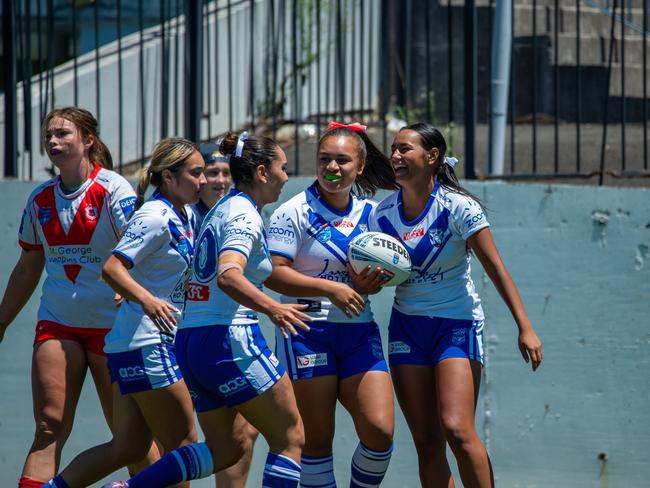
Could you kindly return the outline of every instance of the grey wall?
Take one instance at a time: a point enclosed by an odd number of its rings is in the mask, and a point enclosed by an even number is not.
[[[543,342],[545,361],[535,375],[522,361],[516,347],[516,329],[502,301],[477,263],[473,274],[486,309],[487,361],[477,415],[477,426],[490,451],[499,487],[643,487],[650,477],[648,454],[650,446],[650,383],[646,377],[650,360],[650,189],[629,189],[488,183],[472,183],[467,186],[486,203],[498,248],[518,285],[531,318]],[[37,303],[35,296],[8,331],[0,350],[3,361],[0,370],[0,486],[14,486],[32,435],[30,384],[30,353]],[[33,184],[0,182],[0,199],[4,211],[0,220],[0,274],[3,287],[19,253],[16,236],[23,204]],[[108,438],[93,389],[87,384],[78,410],[75,428],[63,454],[64,462],[84,448]],[[384,487],[419,487],[415,454],[404,419],[398,411],[394,454]],[[347,485],[349,460],[357,440],[345,411],[338,411],[335,452],[337,477],[341,486]],[[392,291],[386,289],[372,303],[385,335]],[[258,486],[266,448],[262,440],[257,445],[250,486]],[[296,178],[287,185],[282,196],[283,201],[306,186],[309,180]],[[213,486],[212,480],[193,483],[197,487]],[[598,461],[601,453],[607,455],[607,462]]]

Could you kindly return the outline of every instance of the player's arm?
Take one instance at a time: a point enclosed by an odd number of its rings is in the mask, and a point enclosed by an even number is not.
[[[117,293],[126,300],[140,304],[145,312],[158,328],[165,331],[171,332],[176,324],[176,319],[173,314],[179,312],[174,306],[164,300],[154,296],[134,279],[131,276],[128,271],[133,265],[125,256],[117,254],[112,254],[105,263],[102,272],[102,277],[113,289]]]
[[[296,332],[294,325],[309,331],[309,327],[302,321],[309,321],[310,317],[299,310],[306,308],[306,305],[288,304],[282,304],[272,299],[260,290],[243,275],[248,260],[241,252],[230,250],[219,253],[217,285],[234,300],[244,306],[267,315],[287,338],[287,331],[295,336]]]
[[[510,310],[519,330],[519,349],[526,362],[532,361],[532,367],[535,371],[542,360],[542,345],[534,330],[526,312],[518,290],[511,276],[505,266],[496,248],[490,229],[485,227],[470,236],[467,240],[469,246],[475,254],[506,304]]]
[[[7,285],[0,307],[0,342],[2,341],[5,331],[30,298],[39,282],[44,266],[44,255],[43,250],[23,250],[9,278]]]
[[[272,254],[273,272],[264,284],[272,290],[293,297],[306,297],[327,296],[332,303],[340,309],[350,318],[352,313],[358,316],[365,310],[365,304],[362,296],[346,284],[314,277],[307,276],[293,269],[291,260],[284,256]]]

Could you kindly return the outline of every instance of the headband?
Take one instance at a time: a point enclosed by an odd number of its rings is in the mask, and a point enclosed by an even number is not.
[[[354,123],[348,124],[344,124],[332,121],[328,124],[328,128],[333,129],[343,128],[351,130],[356,132],[363,131],[367,130],[367,126],[356,122]]]
[[[458,163],[458,159],[454,157],[445,157],[444,163],[451,167],[452,169],[455,168],[456,164]]]
[[[235,151],[234,155],[239,158],[242,157],[244,146],[245,141],[249,138],[249,135],[247,131],[243,131],[238,137],[238,140]]]

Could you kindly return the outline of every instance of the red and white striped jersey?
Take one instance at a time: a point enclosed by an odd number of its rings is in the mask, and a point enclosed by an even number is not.
[[[30,195],[23,216],[19,232],[19,244],[25,250],[43,250],[45,258],[45,268],[47,276],[43,286],[38,320],[47,320],[68,326],[111,328],[117,311],[113,298],[115,293],[101,278],[102,266],[119,240],[133,211],[136,197],[130,183],[118,174],[95,165],[89,178],[76,192],[66,195],[62,190],[59,176],[42,184]]]

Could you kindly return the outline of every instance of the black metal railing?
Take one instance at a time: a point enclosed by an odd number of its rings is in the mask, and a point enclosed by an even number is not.
[[[312,167],[302,162],[324,122],[332,118],[364,121],[377,141],[387,150],[394,131],[406,122],[427,121],[440,126],[446,134],[450,151],[464,161],[466,178],[554,179],[604,183],[648,175],[648,105],[647,82],[648,0],[512,0],[512,34],[504,171],[496,175],[490,154],[489,115],[494,106],[490,88],[492,32],[496,0],[225,0],[193,2],[182,0],[100,0],[82,3],[63,0],[3,0],[4,174],[25,179],[42,178],[49,164],[39,144],[39,122],[52,107],[73,104],[89,108],[99,120],[102,133],[122,171],[145,162],[156,140],[174,134],[206,140],[230,129],[250,128],[277,137],[286,145],[294,173],[309,173]]]

